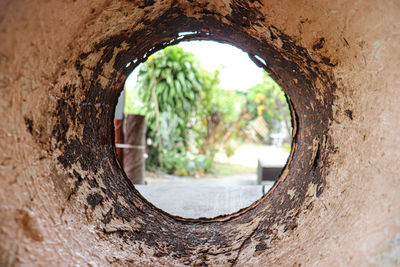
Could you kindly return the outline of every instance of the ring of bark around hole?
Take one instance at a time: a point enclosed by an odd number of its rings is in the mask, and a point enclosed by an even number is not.
[[[328,60],[317,62],[311,58],[308,50],[297,45],[295,41],[273,25],[264,25],[263,16],[250,8],[236,7],[230,15],[209,14],[206,9],[198,11],[197,16],[188,16],[177,6],[172,5],[163,14],[152,19],[145,16],[129,23],[122,23],[106,34],[97,36],[84,47],[77,45],[73,51],[75,56],[65,59],[54,94],[56,101],[50,122],[52,135],[49,142],[45,142],[31,130],[31,132],[44,147],[54,155],[55,163],[69,175],[71,183],[68,199],[78,212],[81,208],[95,220],[100,221],[100,229],[106,235],[112,235],[124,241],[151,247],[154,257],[170,256],[181,259],[187,263],[210,263],[218,257],[221,264],[234,264],[244,250],[251,251],[250,256],[265,252],[276,242],[293,231],[297,226],[298,218],[312,208],[313,200],[323,194],[329,154],[334,151],[328,130],[332,115],[332,105],[336,85],[329,71],[332,65]],[[126,77],[140,62],[144,62],[149,55],[162,48],[181,41],[195,39],[212,40],[231,44],[246,51],[257,64],[267,70],[282,87],[287,96],[292,113],[294,132],[291,156],[279,179],[269,193],[251,206],[233,214],[210,219],[186,219],[172,216],[158,209],[143,198],[125,176],[116,159],[113,141],[113,122],[114,108]],[[256,23],[263,26],[266,34],[259,34],[248,29]],[[26,118],[27,128],[35,128],[35,122],[30,118]],[[256,55],[264,59],[265,63],[257,59]],[[138,20],[144,27],[138,27]]]

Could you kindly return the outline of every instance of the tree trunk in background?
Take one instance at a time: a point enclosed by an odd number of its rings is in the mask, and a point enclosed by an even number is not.
[[[124,143],[127,147],[123,149],[123,164],[124,170],[128,177],[132,182],[134,184],[143,184],[144,182],[145,161],[144,157],[145,143],[145,117],[141,115],[126,115],[123,126]]]

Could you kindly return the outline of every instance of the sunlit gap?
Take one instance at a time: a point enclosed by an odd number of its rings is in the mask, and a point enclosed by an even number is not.
[[[116,136],[116,146],[119,158],[126,174],[142,195],[156,206],[171,214],[187,218],[212,217],[233,213],[252,204],[266,193],[278,177],[289,156],[291,141],[291,118],[285,95],[279,86],[262,67],[266,66],[266,61],[258,55],[252,56],[233,46],[210,41],[180,42],[177,46],[170,46],[150,56],[146,62],[138,66],[127,79],[116,112],[115,126]],[[136,63],[136,58],[126,64]],[[186,32],[178,36],[196,33]]]

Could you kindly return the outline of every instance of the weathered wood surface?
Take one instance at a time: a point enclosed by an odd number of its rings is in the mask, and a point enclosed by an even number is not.
[[[399,1],[316,1],[249,1],[245,0],[189,1],[57,1],[4,0],[0,2],[0,208],[0,265],[30,265],[39,263],[46,266],[84,265],[101,266],[179,266],[187,264],[195,266],[297,266],[361,266],[373,263],[382,265],[396,261],[392,257],[399,248],[398,240],[400,211],[398,164],[400,149],[399,101],[400,97],[398,67],[400,62]],[[210,39],[231,44],[243,49],[281,85],[288,96],[294,120],[293,150],[287,165],[272,190],[259,201],[238,213],[213,219],[191,220],[171,216],[157,209],[140,196],[121,169],[116,159],[113,135],[114,107],[127,75],[153,52],[172,43],[191,39]],[[263,57],[266,65],[253,56]],[[192,32],[182,37],[179,32]]]

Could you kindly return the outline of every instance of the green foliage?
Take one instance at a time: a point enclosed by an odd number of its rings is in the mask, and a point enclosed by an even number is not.
[[[254,86],[248,90],[246,102],[246,106],[247,112],[252,115],[252,119],[262,116],[266,122],[270,133],[276,133],[281,132],[283,123],[287,133],[290,133],[290,113],[284,93],[276,82],[269,76],[267,72],[264,72],[263,82]]]
[[[206,163],[203,156],[188,152],[188,148],[199,134],[198,124],[204,114],[204,105],[209,105],[208,94],[218,82],[218,73],[210,74],[202,69],[194,55],[176,46],[170,46],[153,55],[140,67],[134,92],[135,103],[127,103],[130,107],[129,112],[146,115],[147,130],[146,137],[152,142],[148,146],[149,157],[147,161],[148,166],[158,168],[169,173],[176,173],[180,175],[191,175],[199,170],[203,171],[209,169],[211,165]]]
[[[147,128],[146,134],[148,158],[146,162],[147,167],[182,176],[200,174],[212,171],[213,161],[217,152],[223,149],[229,158],[236,150],[243,128],[253,119],[262,116],[268,124],[272,132],[279,132],[282,119],[289,125],[290,115],[285,103],[285,97],[277,84],[265,73],[263,82],[249,89],[248,93],[238,92],[231,90],[223,90],[219,88],[219,71],[209,72],[202,69],[194,55],[176,46],[170,46],[149,57],[147,61],[139,67],[135,88],[126,88],[127,95],[125,109],[125,113],[145,115]]]
[[[227,141],[233,138],[237,138],[243,123],[243,114],[242,110],[245,102],[245,98],[244,94],[231,90],[222,90],[216,87],[210,94],[211,100],[210,104],[206,110],[206,114],[203,118],[203,130],[200,136],[201,143],[200,145],[202,153],[206,154],[211,161],[213,161],[214,156],[221,148],[227,151],[234,151],[233,143]]]
[[[164,112],[176,114],[177,126],[181,136],[187,128],[191,114],[199,103],[202,86],[199,64],[193,54],[185,52],[180,48],[173,46],[165,49],[157,53],[149,58],[139,71],[137,85],[140,89],[139,96],[142,103],[152,103],[146,106],[146,114],[150,111],[163,113]],[[155,114],[148,117],[153,133],[156,129],[153,120],[157,119]]]
[[[233,155],[234,155],[237,149],[237,145],[236,147],[231,140],[230,142],[227,143],[224,148],[225,152],[225,153],[229,160]]]
[[[223,117],[223,120],[227,122],[232,122],[237,121],[240,116],[241,112],[243,108],[245,97],[243,96],[245,95],[233,90],[220,90],[222,89],[214,91],[212,105],[214,109],[219,111]]]

